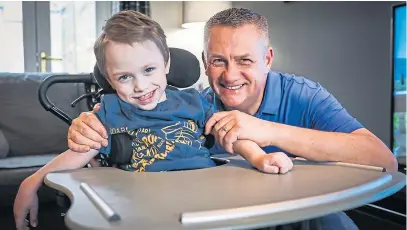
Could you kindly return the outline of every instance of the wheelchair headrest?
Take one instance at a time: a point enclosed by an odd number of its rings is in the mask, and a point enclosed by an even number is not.
[[[170,52],[171,62],[169,73],[167,75],[167,84],[179,88],[185,88],[190,86],[196,83],[200,76],[200,69],[199,62],[195,55],[185,50],[177,48],[169,48]],[[105,78],[100,71],[97,65],[95,65],[93,75],[96,81],[101,88],[107,93],[114,93],[115,91],[111,87]]]

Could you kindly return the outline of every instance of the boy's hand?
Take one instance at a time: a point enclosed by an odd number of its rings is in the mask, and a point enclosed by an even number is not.
[[[106,147],[108,143],[106,129],[94,113],[100,109],[100,105],[98,102],[95,106],[92,112],[82,112],[79,117],[73,120],[71,125],[68,130],[68,146],[72,151],[76,152],[80,152],[84,153],[90,151],[90,149],[99,149],[102,145]]]
[[[30,177],[25,180],[21,184],[17,195],[15,199],[13,210],[14,212],[14,217],[17,230],[25,230],[25,218],[29,212],[31,226],[36,227],[38,223],[37,217],[38,209],[38,199],[37,192],[38,188],[37,183]]]
[[[293,163],[292,161],[285,153],[281,152],[275,152],[277,153],[272,153],[259,156],[255,161],[253,165],[255,167],[259,170],[266,173],[280,174],[284,174],[291,170],[293,167]]]

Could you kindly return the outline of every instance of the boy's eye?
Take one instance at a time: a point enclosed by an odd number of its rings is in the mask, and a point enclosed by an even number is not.
[[[156,69],[153,67],[149,67],[145,69],[145,73],[149,74],[150,73],[154,71]]]
[[[123,75],[119,77],[119,81],[124,81],[132,77],[129,76],[127,75]]]

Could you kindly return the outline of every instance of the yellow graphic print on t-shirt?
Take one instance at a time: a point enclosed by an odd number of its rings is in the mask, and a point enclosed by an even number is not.
[[[204,140],[203,136],[198,134],[198,126],[193,120],[187,120],[189,121],[177,122],[173,125],[167,126],[161,129],[156,129],[142,128],[132,131],[128,131],[133,140],[132,145],[133,152],[132,155],[131,164],[127,165],[125,169],[129,170],[141,172],[145,171],[146,167],[153,164],[157,160],[164,160],[170,152],[171,152],[175,149],[175,145],[187,145],[192,146],[198,149],[202,149],[202,144]]]
[[[202,136],[198,139],[195,137],[198,131],[198,127],[196,123],[191,120],[187,120],[189,121],[184,121],[182,125],[180,121],[173,125],[165,127],[166,128],[160,129],[164,132],[166,140],[171,140],[177,143],[193,146],[197,148],[197,149],[201,149],[202,147],[202,142],[203,136]]]

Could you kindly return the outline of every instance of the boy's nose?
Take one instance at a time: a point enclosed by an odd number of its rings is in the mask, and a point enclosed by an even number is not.
[[[134,92],[142,92],[146,90],[147,88],[148,90],[149,82],[147,79],[137,79],[136,81],[135,79],[134,88]]]

